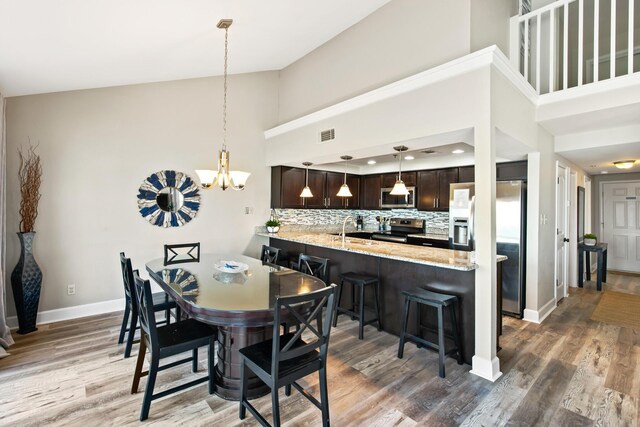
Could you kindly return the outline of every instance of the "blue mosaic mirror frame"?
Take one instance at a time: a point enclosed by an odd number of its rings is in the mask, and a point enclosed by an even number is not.
[[[196,183],[187,175],[181,172],[177,172],[172,170],[162,170],[147,177],[141,185],[137,196],[138,200],[138,207],[140,215],[152,224],[161,227],[179,227],[191,221],[196,215],[200,206],[200,200],[199,189]],[[168,188],[174,188],[182,194],[181,205],[173,211],[163,210],[158,204],[158,194]]]

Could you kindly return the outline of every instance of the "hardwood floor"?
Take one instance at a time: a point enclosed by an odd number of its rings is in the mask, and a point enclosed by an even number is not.
[[[640,331],[593,321],[590,317],[601,296],[593,282],[587,282],[585,289],[573,289],[552,314],[540,325],[506,317],[499,355],[503,375],[495,384],[467,373],[471,367],[457,365],[454,359],[447,359],[447,378],[437,377],[437,353],[406,344],[404,359],[396,359],[398,338],[367,325],[364,341],[357,341],[357,323],[342,315],[332,335],[328,373],[331,418],[333,426],[483,425],[539,426],[640,425]],[[123,360],[123,346],[116,345],[121,313],[106,315],[40,326],[36,333],[16,337],[16,343],[10,350],[11,356],[0,361],[0,426],[56,425],[92,426],[97,425],[137,425],[143,393],[129,394],[136,357]],[[207,385],[199,386],[154,402],[147,423],[157,425],[198,425],[248,426],[259,425],[250,416],[242,422],[238,418],[238,405],[207,394]],[[291,397],[280,396],[282,421],[286,425],[320,425],[320,412],[294,390]],[[157,391],[195,377],[187,365],[159,373]],[[640,278],[611,274],[604,289],[640,294]],[[270,396],[255,400],[256,407],[270,419]],[[317,376],[310,376],[305,381],[315,394],[318,390]]]

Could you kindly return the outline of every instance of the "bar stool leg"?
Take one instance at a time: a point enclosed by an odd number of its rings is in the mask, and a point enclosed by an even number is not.
[[[453,334],[454,335],[455,343],[457,351],[457,361],[459,365],[463,364],[461,341],[460,336],[458,331],[457,322],[455,311],[456,305],[451,305],[450,308],[451,317]]]
[[[602,281],[606,283],[607,281],[607,249],[605,249],[602,251],[603,257],[603,266]]]
[[[361,340],[363,339],[364,317],[364,285],[360,284],[359,287],[359,295],[360,293],[359,302],[359,339]]]
[[[444,364],[445,350],[445,340],[443,320],[443,310],[442,306],[438,306],[438,334],[439,368],[439,375],[441,378],[445,378],[445,368]]]
[[[404,314],[403,326],[401,331],[398,352],[398,358],[403,359],[403,354],[405,339],[405,335],[407,327],[408,322],[410,305],[410,301],[408,297],[405,297]]]
[[[378,330],[379,332],[381,329],[381,317],[379,300],[379,296],[378,287],[379,281],[374,285],[375,307],[377,316]]]
[[[337,325],[337,320],[338,316],[340,313],[339,311],[342,294],[342,292],[344,284],[344,280],[341,280],[340,283],[338,290],[337,307],[336,313],[334,318],[333,321],[333,326],[336,327]]]
[[[354,314],[355,313],[356,303],[355,297],[356,295],[355,291],[355,287],[354,283],[348,282],[351,284],[351,288],[352,300],[351,298],[352,304],[351,310]],[[353,314],[351,317],[351,320],[355,320],[355,316]]]

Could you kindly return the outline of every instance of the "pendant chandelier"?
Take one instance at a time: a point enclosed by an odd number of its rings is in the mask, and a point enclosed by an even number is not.
[[[402,155],[403,152],[409,149],[405,146],[397,146],[393,148],[398,152],[399,162],[399,169],[398,178],[390,194],[400,196],[407,196],[409,193],[401,177],[401,173]]]
[[[228,29],[234,20],[228,19],[223,19],[218,22],[217,27],[225,30],[224,57],[224,69],[223,124],[223,141],[222,148],[219,152],[218,165],[217,170],[195,170],[198,176],[203,189],[209,189],[217,185],[223,190],[230,188],[238,191],[243,190],[250,173],[239,171],[230,171],[230,155],[226,148],[227,126],[227,85],[228,63]]]
[[[342,186],[340,188],[338,193],[337,194],[338,197],[352,197],[352,194],[346,182],[347,172],[347,167],[348,161],[352,159],[354,157],[345,155],[346,156],[341,156],[341,159],[345,161],[345,165],[344,182]]]
[[[303,164],[306,168],[305,181],[305,186],[302,191],[300,195],[301,198],[309,198],[313,197],[313,195],[308,184],[308,168],[314,163],[308,162],[303,162]]]

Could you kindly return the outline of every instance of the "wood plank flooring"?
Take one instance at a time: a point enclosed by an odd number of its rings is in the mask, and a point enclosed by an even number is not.
[[[540,325],[506,317],[499,355],[503,375],[495,384],[472,375],[468,365],[458,366],[453,358],[446,361],[447,378],[437,377],[437,353],[406,345],[404,359],[396,359],[398,338],[367,325],[364,342],[357,340],[357,323],[342,315],[332,335],[328,373],[331,418],[333,426],[399,426],[430,425],[588,426],[593,425],[640,426],[640,331],[591,320],[590,315],[601,297],[592,281],[582,289],[573,289],[552,314]],[[10,350],[11,356],[0,361],[0,426],[68,425],[72,426],[137,425],[142,395],[129,393],[136,358],[123,359],[123,346],[116,344],[122,313],[106,315],[40,326],[39,332],[23,336],[15,335],[16,343]],[[249,416],[244,422],[238,419],[238,404],[208,394],[204,384],[153,402],[148,425],[226,426],[252,426],[259,424]],[[280,396],[282,422],[290,426],[320,425],[320,412],[294,391],[291,397]],[[196,377],[185,365],[159,373],[157,391]],[[640,294],[640,277],[610,274],[605,289]],[[270,419],[270,396],[255,400],[256,407]],[[310,376],[303,381],[314,393],[318,392],[317,376]],[[201,356],[201,374],[205,372],[205,352]]]

